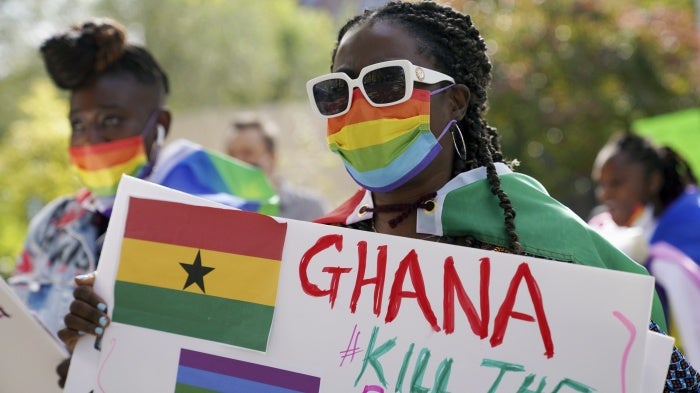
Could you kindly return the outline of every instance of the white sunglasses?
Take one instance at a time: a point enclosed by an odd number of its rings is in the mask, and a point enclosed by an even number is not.
[[[407,60],[391,60],[367,66],[362,69],[358,77],[353,79],[344,73],[336,72],[314,78],[307,82],[307,93],[312,105],[318,114],[324,117],[329,118],[340,116],[348,112],[351,106],[353,88],[359,88],[370,104],[375,107],[385,107],[401,103],[408,100],[412,95],[415,82],[430,84],[446,81],[454,83],[454,79],[443,73],[415,65]]]

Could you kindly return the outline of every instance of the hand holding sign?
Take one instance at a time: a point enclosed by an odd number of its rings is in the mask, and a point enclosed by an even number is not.
[[[95,276],[94,272],[89,274],[76,277],[75,280],[77,286],[74,292],[74,300],[71,304],[70,309],[70,313],[65,316],[66,327],[58,332],[59,337],[70,349],[74,348],[78,338],[87,333],[99,336],[103,333],[103,329],[109,324],[109,318],[106,313],[106,305],[103,299],[94,292],[93,287]]]
[[[318,381],[316,392],[372,392],[423,387],[428,390],[471,391],[534,389],[544,383],[548,391],[556,388],[583,391],[614,391],[639,392],[650,306],[631,299],[651,298],[653,282],[650,277],[530,258],[309,223],[286,220],[286,229],[269,344],[264,352],[228,344],[223,335],[214,340],[192,337],[169,329],[156,329],[114,320],[104,334],[103,351],[95,352],[91,345],[76,348],[74,361],[97,354],[95,360],[71,368],[71,377],[82,378],[86,389],[99,385],[108,390],[172,391],[181,384],[204,387],[213,382],[205,374],[233,383],[261,383],[283,386],[291,380]],[[152,210],[169,206],[177,210],[170,227],[205,228],[211,221],[198,222],[203,208],[228,219],[216,226],[221,233],[239,233],[227,239],[235,247],[246,247],[258,240],[259,249],[266,250],[269,238],[260,243],[260,232],[240,231],[251,213],[191,206],[206,203],[201,200],[137,180],[123,180],[101,259],[95,291],[117,310],[121,304],[110,288],[120,276],[129,219],[128,210],[142,202],[154,204]],[[225,364],[235,364],[246,369],[279,371],[262,373],[264,382],[248,380],[249,373],[224,372]],[[171,258],[172,271],[180,276],[183,287],[188,277],[181,258]],[[214,291],[212,271],[201,281],[206,291]],[[202,266],[213,266],[204,251],[200,256]],[[182,291],[202,292],[196,283]],[[167,202],[133,198],[149,195]],[[616,296],[622,284],[628,296]],[[209,366],[191,359],[213,360]],[[95,314],[85,328],[96,326]],[[231,274],[230,281],[240,280],[239,274]],[[131,367],[136,358],[143,367]],[[130,379],[122,378],[128,368]],[[208,249],[198,242],[196,249]],[[259,216],[266,223],[271,218]]]

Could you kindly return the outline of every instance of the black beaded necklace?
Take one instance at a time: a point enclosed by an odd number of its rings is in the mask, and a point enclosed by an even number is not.
[[[404,203],[381,205],[376,205],[373,207],[363,207],[360,209],[360,213],[369,212],[377,213],[388,212],[399,212],[399,214],[388,221],[389,225],[393,229],[413,212],[420,208],[430,211],[434,209],[436,205],[434,199],[438,193],[432,191],[432,193],[424,195],[412,203]]]

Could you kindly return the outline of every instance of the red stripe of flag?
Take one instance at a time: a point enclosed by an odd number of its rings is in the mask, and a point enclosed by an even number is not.
[[[322,224],[341,225],[347,224],[351,214],[353,214],[357,205],[361,202],[365,195],[366,191],[365,189],[360,189],[349,199],[332,211],[325,215],[314,220],[313,222]]]
[[[132,197],[129,204],[124,237],[162,243],[175,244],[183,246],[276,260],[281,260],[287,224],[278,222],[269,216],[243,211],[190,205],[180,203]]]

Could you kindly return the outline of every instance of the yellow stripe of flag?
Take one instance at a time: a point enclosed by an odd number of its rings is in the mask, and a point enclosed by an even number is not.
[[[86,170],[79,168],[74,168],[79,174],[81,179],[92,179],[89,184],[93,184],[96,187],[105,187],[114,186],[113,173],[119,173],[132,174],[132,172],[142,164],[137,160],[131,160],[125,163],[108,168],[96,170]]]
[[[427,124],[430,120],[429,115],[421,115],[403,119],[382,119],[367,121],[346,126],[340,131],[327,137],[329,144],[337,144],[341,149],[352,150],[382,144],[401,136],[408,131],[412,131],[415,126],[419,124]],[[391,125],[386,132],[381,132],[383,124]],[[347,136],[351,136],[350,140]]]
[[[275,281],[279,275],[281,261],[201,249],[201,265],[215,269],[203,277],[206,295],[237,300],[271,306],[275,305],[276,291],[265,291],[260,288],[276,288],[276,284],[268,281]],[[116,280],[177,290],[182,290],[188,276],[186,271],[179,263],[192,264],[199,249],[169,244],[124,238],[122,244],[120,263]],[[184,291],[202,294],[201,290],[196,284],[192,284]]]

